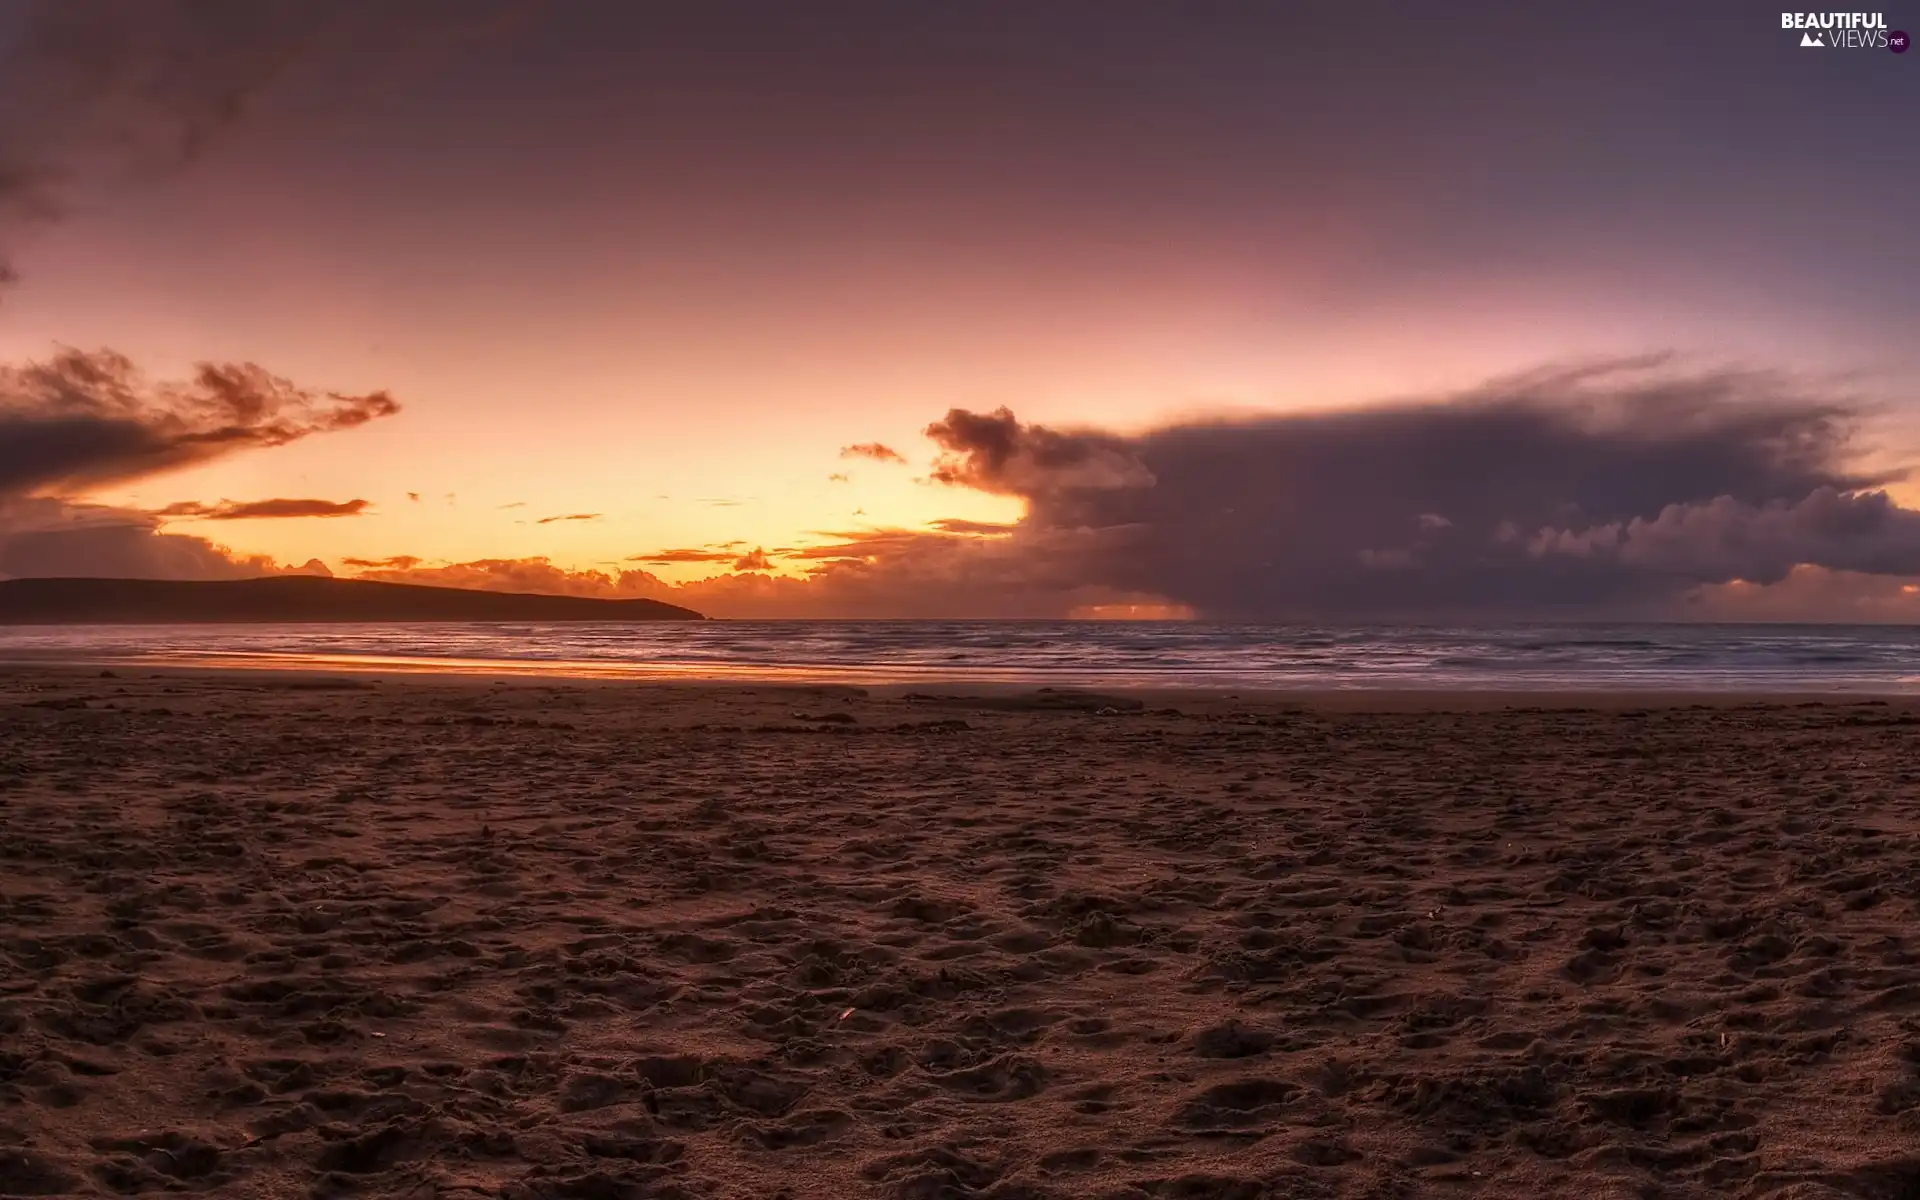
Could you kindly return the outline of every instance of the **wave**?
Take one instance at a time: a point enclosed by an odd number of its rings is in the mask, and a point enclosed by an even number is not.
[[[1735,626],[1575,627],[1516,625],[1502,628],[1364,627],[1180,623],[963,622],[711,622],[692,626],[516,624],[268,626],[43,626],[0,629],[0,658],[177,662],[201,658],[409,665],[467,662],[509,668],[701,677],[754,673],[877,680],[938,678],[1278,689],[1425,686],[1818,690],[1920,688],[1920,630],[1909,628]]]

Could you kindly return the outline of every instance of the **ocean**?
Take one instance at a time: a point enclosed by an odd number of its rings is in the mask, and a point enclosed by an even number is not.
[[[88,626],[0,627],[0,660],[400,670],[420,669],[648,678],[718,678],[883,683],[923,681],[1240,689],[1426,689],[1776,691],[1920,691],[1920,626],[1663,625],[1344,626],[1152,622],[711,622],[693,623]]]

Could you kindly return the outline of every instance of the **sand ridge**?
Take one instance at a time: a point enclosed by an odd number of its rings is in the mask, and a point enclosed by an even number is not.
[[[1920,889],[1920,716],[1900,702],[1746,703],[1630,709],[1475,703],[1469,711],[1364,711],[1207,696],[1045,707],[801,689],[158,676],[122,668],[106,678],[20,670],[0,678],[0,1194],[118,1194],[177,1189],[240,1196],[774,1197],[1905,1196],[1920,1190],[1920,947],[1912,920]]]

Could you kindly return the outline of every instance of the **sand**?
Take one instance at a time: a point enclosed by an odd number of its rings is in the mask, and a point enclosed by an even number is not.
[[[121,667],[113,677],[23,669],[0,675],[0,1194],[190,1191],[239,1196],[779,1197],[1908,1196],[1920,1194],[1920,714],[1897,701],[1679,703],[1440,697],[1376,704],[1186,697],[1043,706],[833,690],[167,674]]]

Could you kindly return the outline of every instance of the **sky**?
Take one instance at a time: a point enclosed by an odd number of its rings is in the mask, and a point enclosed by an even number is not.
[[[1147,616],[1448,618],[1554,614],[1779,619],[1914,619],[1920,595],[1920,491],[1901,472],[1920,427],[1920,163],[1905,143],[1920,116],[1920,55],[1877,46],[1804,48],[1776,9],[1753,4],[1066,3],[613,5],[576,1],[0,0],[0,364],[0,573],[222,577],[288,570],[514,589],[662,597],[720,616]],[[1920,4],[1879,14],[1886,31],[1920,28]]]

